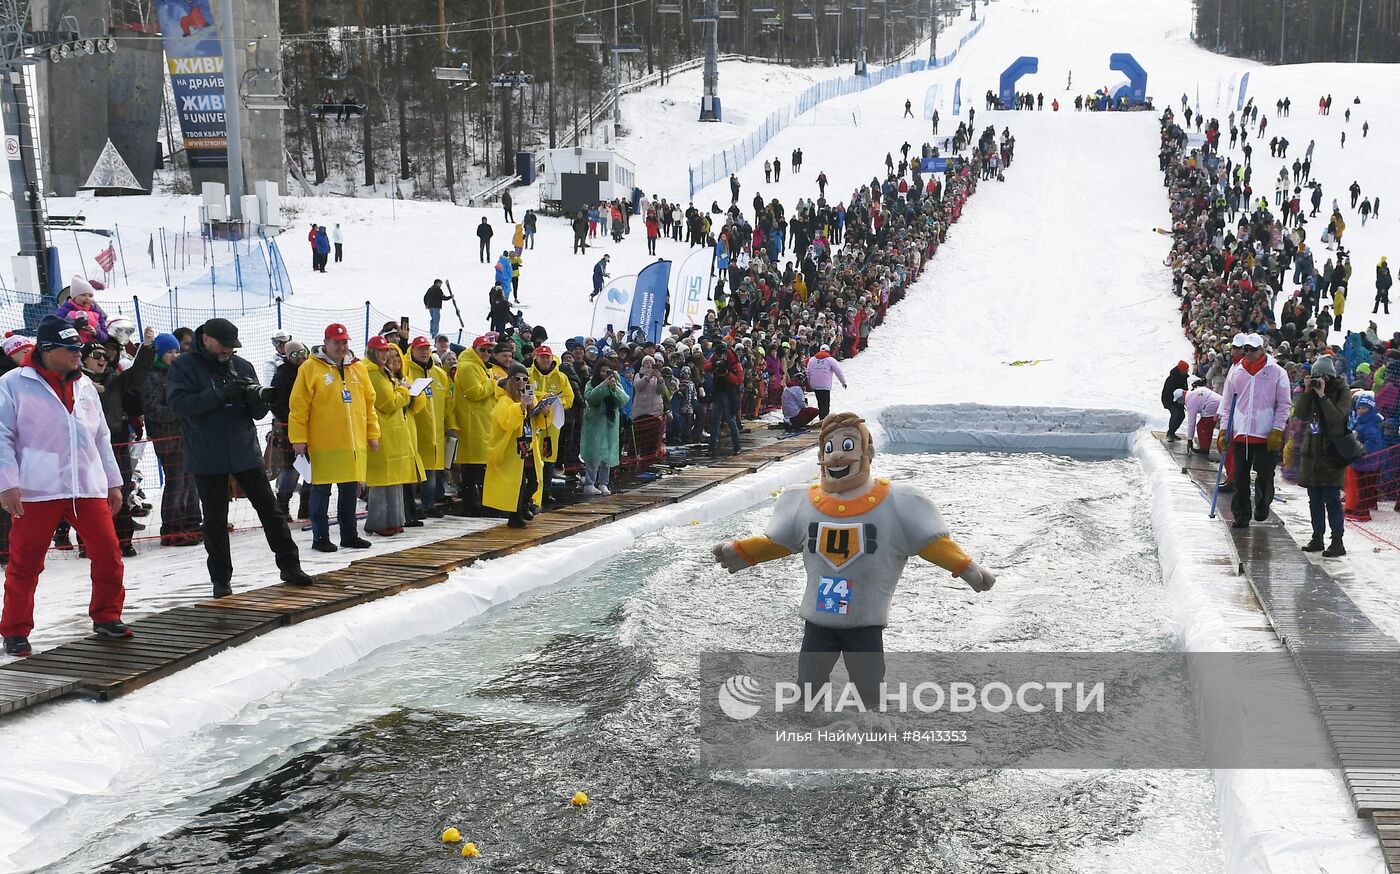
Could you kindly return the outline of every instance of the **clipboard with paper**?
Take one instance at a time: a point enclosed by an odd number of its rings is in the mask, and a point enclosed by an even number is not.
[[[540,400],[530,411],[531,418],[542,413],[548,407],[552,427],[557,428],[562,427],[564,420],[564,408],[559,395],[552,394]]]

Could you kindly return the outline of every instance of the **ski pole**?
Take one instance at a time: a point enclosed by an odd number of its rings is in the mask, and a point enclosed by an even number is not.
[[[459,321],[459,326],[464,330],[465,326],[464,321],[462,318],[455,294],[452,288],[449,280],[445,280],[454,308],[455,313]]]

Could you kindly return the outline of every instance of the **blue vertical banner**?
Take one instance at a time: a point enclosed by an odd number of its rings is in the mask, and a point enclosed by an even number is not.
[[[167,65],[190,168],[227,167],[227,131],[225,115],[222,49],[209,0],[156,0],[156,9],[162,33]]]
[[[1239,89],[1237,111],[1242,111],[1246,102],[1246,94],[1249,81],[1250,75],[1247,71],[1240,80]]]
[[[659,343],[667,309],[667,295],[672,261],[657,260],[640,271],[637,277],[628,328],[641,328],[647,339],[654,343]]]
[[[952,107],[953,105],[952,114],[956,116],[960,115],[961,99],[960,93],[961,85],[961,76],[956,80],[955,84]]]

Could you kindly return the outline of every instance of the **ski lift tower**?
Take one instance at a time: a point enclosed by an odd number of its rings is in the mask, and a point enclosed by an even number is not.
[[[620,105],[620,55],[641,53],[641,47],[634,30],[630,24],[624,27],[619,26],[618,0],[613,0],[613,36],[611,49],[613,70],[613,128],[614,142],[622,133]]]
[[[11,179],[11,193],[21,252],[13,261],[17,289],[39,295],[41,309],[51,309],[61,283],[56,250],[49,246],[45,226],[45,207],[40,182],[34,132],[35,123],[25,83],[24,68],[41,62],[62,63],[98,53],[109,54],[116,51],[116,41],[105,33],[96,38],[82,38],[76,17],[66,14],[53,23],[34,23],[30,0],[0,3],[0,101],[3,105],[4,146]]]
[[[867,26],[870,12],[862,2],[858,15],[858,45],[856,61],[854,71],[854,75],[863,77],[867,75]],[[881,1],[879,0],[867,0],[872,3]]]
[[[718,93],[717,42],[719,13],[717,0],[700,0],[700,9],[692,17],[692,23],[703,24],[705,28],[705,54],[703,72],[703,87],[702,102],[699,117],[699,121],[718,122],[722,117],[721,103]]]

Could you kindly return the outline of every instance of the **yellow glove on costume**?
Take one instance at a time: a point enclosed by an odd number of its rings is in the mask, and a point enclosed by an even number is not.
[[[1273,429],[1267,439],[1267,446],[1270,452],[1276,453],[1280,451],[1283,443],[1284,434],[1282,430],[1278,429]]]

